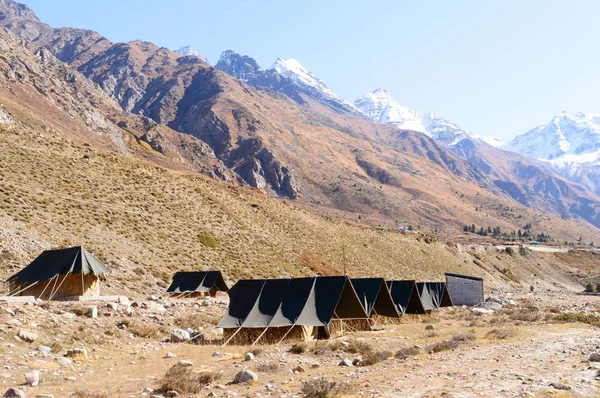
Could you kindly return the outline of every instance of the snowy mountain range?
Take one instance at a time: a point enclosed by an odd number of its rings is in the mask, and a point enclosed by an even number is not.
[[[377,89],[373,93],[364,95],[355,100],[354,105],[369,119],[382,124],[390,124],[403,129],[418,131],[423,133],[438,141],[442,142],[449,145],[454,145],[466,137],[478,139],[497,147],[503,145],[502,142],[492,137],[483,137],[461,128],[452,122],[448,120],[431,113],[423,113],[416,111],[407,109],[398,102],[385,90],[381,89]]]
[[[231,50],[225,50],[215,67],[257,88],[280,92],[303,104],[302,95],[308,95],[343,113],[357,113],[370,120],[383,124],[390,124],[402,129],[421,132],[435,140],[448,146],[461,157],[465,157],[465,145],[470,139],[544,162],[548,167],[566,178],[582,183],[596,192],[600,192],[600,114],[578,114],[573,117],[563,113],[553,118],[549,124],[537,127],[507,143],[501,141],[493,137],[479,135],[460,127],[451,121],[431,113],[424,113],[406,108],[393,98],[390,93],[383,89],[378,89],[371,93],[358,97],[353,105],[343,100],[320,79],[295,59],[277,59],[270,69],[263,70],[253,58],[240,55]]]

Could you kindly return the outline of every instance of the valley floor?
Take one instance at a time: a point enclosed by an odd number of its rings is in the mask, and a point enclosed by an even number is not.
[[[56,397],[137,397],[157,395],[167,371],[181,360],[191,360],[190,372],[206,372],[208,384],[195,393],[185,393],[186,383],[182,381],[171,382],[170,388],[180,388],[180,396],[272,396],[283,397],[300,396],[311,391],[317,396],[331,386],[343,396],[454,397],[501,397],[532,396],[595,397],[600,395],[600,362],[589,362],[590,353],[600,353],[600,297],[563,292],[502,293],[499,298],[506,304],[498,309],[448,308],[428,316],[410,318],[398,323],[377,325],[382,329],[375,332],[355,332],[327,341],[296,346],[296,353],[289,352],[292,344],[253,347],[255,357],[247,362],[244,357],[251,347],[165,343],[174,327],[197,329],[210,341],[217,341],[219,335],[214,326],[227,307],[222,299],[149,301],[141,300],[129,306],[123,304],[99,305],[98,318],[86,317],[86,307],[80,303],[3,304],[0,316],[0,384],[3,392],[10,387],[20,388],[29,396],[52,394]],[[242,368],[258,373],[258,380],[248,385],[230,383]],[[25,374],[33,369],[41,370],[41,383],[37,387],[24,386]],[[359,357],[367,366],[343,367],[338,364],[346,358],[351,361]],[[86,348],[87,356],[63,357],[68,349]],[[14,336],[28,330],[37,335],[35,341],[27,342]]]

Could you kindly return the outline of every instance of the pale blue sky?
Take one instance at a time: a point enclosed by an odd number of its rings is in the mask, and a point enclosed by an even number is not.
[[[263,68],[269,67],[277,57],[297,59],[342,97],[352,103],[357,96],[384,87],[404,106],[421,111],[431,111],[479,134],[490,135],[507,140],[551,119],[553,115],[565,110],[569,112],[600,112],[600,22],[600,1],[594,0],[465,0],[371,1],[347,0],[340,1],[310,0],[292,2],[263,0],[236,1],[162,0],[20,0],[33,8],[42,20],[56,27],[69,26],[96,30],[113,41],[146,40],[173,49],[189,44],[215,64],[222,50],[229,49],[254,57]]]

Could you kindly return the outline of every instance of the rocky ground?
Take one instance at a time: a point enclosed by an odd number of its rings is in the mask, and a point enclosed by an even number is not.
[[[3,391],[16,387],[27,397],[75,397],[232,396],[323,397],[327,396],[470,397],[505,397],[525,396],[600,397],[600,297],[558,292],[534,293],[515,293],[503,292],[480,308],[449,308],[423,317],[407,317],[400,322],[378,324],[376,332],[354,332],[326,341],[304,344],[286,344],[254,347],[220,346],[220,333],[214,326],[226,308],[226,299],[177,300],[153,298],[109,303],[60,302],[0,305],[0,383]],[[196,336],[192,341],[181,341]]]

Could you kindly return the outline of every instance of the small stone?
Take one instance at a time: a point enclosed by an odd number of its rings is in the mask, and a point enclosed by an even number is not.
[[[559,382],[554,382],[550,383],[551,388],[552,387],[559,390],[571,390],[571,387],[566,385],[566,384]]]
[[[345,359],[341,361],[338,365],[338,366],[347,367],[352,367],[354,366],[350,360],[346,358]]]
[[[178,363],[179,366],[193,366],[193,363],[191,361],[187,360],[180,360]]]
[[[311,363],[311,368],[314,369],[316,369],[320,367],[320,363],[316,362],[312,364]]]
[[[299,366],[295,367],[292,371],[295,373],[300,373],[305,372],[304,368],[300,367],[302,366]]]
[[[233,383],[237,384],[244,383],[249,383],[253,381],[257,381],[259,376],[255,373],[247,370],[242,370],[236,374],[234,378]]]
[[[60,357],[55,360],[57,361],[59,365],[64,366],[71,366],[73,361],[68,358]]]
[[[74,376],[69,376],[64,378],[66,379],[64,380],[71,381],[75,381],[78,379]]]
[[[593,353],[589,355],[588,361],[593,362],[600,362],[600,353]]]
[[[171,352],[167,352],[165,356],[165,358],[176,358],[177,356],[176,354]]]
[[[179,329],[173,329],[171,333],[170,342],[175,343],[184,342],[190,340],[191,337],[189,332],[185,330]]]
[[[19,329],[18,334],[17,332],[17,337],[22,340],[30,343],[36,340],[38,337],[37,333],[27,330],[23,329]]]
[[[9,388],[3,396],[3,398],[26,398],[26,397],[25,393],[21,390],[14,388]]]
[[[38,394],[34,397],[37,398],[53,398],[55,397],[51,394]]]
[[[254,354],[250,352],[249,352],[245,354],[245,361],[250,361],[254,359]]]
[[[212,356],[215,357],[221,356],[224,354],[220,353],[222,352],[216,351],[212,353]]]
[[[352,360],[352,365],[355,366],[359,366],[361,365],[363,361],[361,357],[357,357]]]
[[[34,370],[30,372],[28,372],[25,376],[26,384],[30,385],[30,386],[34,387],[38,385],[40,380],[40,371],[38,370]]]
[[[52,348],[50,347],[42,345],[39,345],[37,349],[40,353],[47,355],[51,354]]]
[[[432,324],[430,324],[426,326],[425,329],[426,330],[435,330],[435,326]]]
[[[98,316],[98,308],[95,306],[91,306],[87,308],[87,316],[93,319],[97,318]]]

